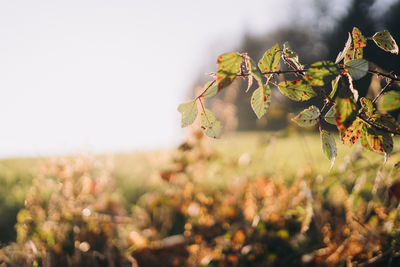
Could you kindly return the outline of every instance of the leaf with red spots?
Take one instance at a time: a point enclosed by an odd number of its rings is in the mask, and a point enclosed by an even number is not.
[[[198,113],[198,109],[196,101],[191,101],[189,102],[180,104],[178,107],[178,111],[180,112],[182,117],[181,122],[181,126],[182,128],[186,127],[190,125],[194,122],[196,118]]]
[[[367,42],[365,38],[362,34],[360,30],[356,27],[354,27],[352,33],[354,48],[356,49],[360,48],[365,47],[367,46]]]
[[[262,72],[266,72],[277,71],[279,66],[279,62],[281,54],[279,48],[278,44],[276,44],[270,49],[266,51],[262,58],[258,63],[258,66],[261,71]],[[273,76],[272,75],[272,74],[268,76],[269,77]]]
[[[336,158],[337,154],[336,142],[335,141],[331,134],[328,131],[324,130],[321,129],[320,132],[322,147],[323,152],[331,162],[331,164],[330,168],[332,168]]]
[[[342,137],[342,143],[346,145],[352,146],[358,139],[359,138],[362,131],[362,128],[364,124],[364,120],[363,122],[360,118],[358,118],[347,128]]]
[[[284,81],[280,83],[279,83],[278,87],[281,93],[288,97],[289,98],[295,101],[305,101],[317,95],[316,93],[308,83],[303,80],[293,80],[289,81]]]
[[[329,123],[335,125],[336,125],[335,107],[334,105],[333,105],[326,113],[324,117],[324,120]]]
[[[201,112],[200,116],[201,128],[207,136],[214,138],[216,138],[220,135],[222,127],[220,122],[210,110],[206,109],[205,109]]]
[[[363,59],[355,59],[349,61],[345,64],[345,68],[349,73],[351,76],[353,80],[357,80],[363,78],[367,73],[369,69],[369,65],[367,60]]]
[[[386,93],[381,97],[379,108],[380,110],[389,111],[391,111],[400,108],[400,92],[396,91],[390,91]]]
[[[318,61],[320,62],[313,63],[308,70],[306,74],[305,79],[313,86],[322,86],[326,84],[328,84],[340,74],[340,71],[338,66],[334,63],[330,61]]]
[[[386,31],[375,33],[373,37],[372,38],[376,44],[377,46],[386,51],[395,54],[399,54],[399,49],[394,39],[389,32],[385,30]]]
[[[352,43],[352,38],[350,33],[348,33],[348,40],[346,42],[344,49],[340,52],[339,53],[335,61],[336,64],[340,62],[345,56]]]
[[[339,95],[336,99],[335,112],[336,120],[336,124],[338,129],[342,134],[346,128],[351,125],[355,118],[357,113],[356,108],[356,104],[353,97],[351,96],[344,97]]]
[[[283,54],[284,58],[292,63],[298,69],[302,70],[303,68],[299,61],[298,54],[291,50],[290,46],[288,42],[285,42],[283,45]]]
[[[368,127],[366,135],[366,139],[370,148],[375,151],[381,153],[385,153],[386,155],[390,154],[393,149],[393,141],[392,137],[389,133],[379,130],[374,127]]]
[[[222,90],[225,87],[232,83],[240,69],[240,66],[242,62],[242,57],[236,52],[229,52],[231,53],[226,53],[220,56],[219,56],[217,61],[218,67],[216,77],[216,79],[218,87],[218,91]]]
[[[299,113],[296,117],[291,120],[303,127],[308,127],[316,125],[319,120],[319,116],[321,115],[320,110],[315,106],[313,105]]]
[[[263,85],[254,91],[251,98],[251,106],[257,117],[259,119],[266,113],[270,104],[271,92],[271,91],[268,85]]]

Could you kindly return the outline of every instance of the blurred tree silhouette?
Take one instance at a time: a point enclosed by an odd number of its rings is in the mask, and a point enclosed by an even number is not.
[[[328,12],[331,4],[327,1],[313,0],[313,4],[316,20],[309,25],[299,20],[297,10],[290,19],[291,23],[287,26],[281,27],[266,35],[258,35],[246,34],[238,46],[237,51],[247,51],[250,57],[260,59],[265,51],[277,43],[281,45],[287,40],[299,55],[301,64],[310,64],[322,58],[334,61],[337,55],[343,48],[348,36],[343,33],[350,32],[354,26],[358,27],[364,35],[370,37],[376,32],[386,29],[391,33],[395,40],[400,40],[400,17],[400,1],[393,2],[390,6],[376,5],[377,0],[351,0],[345,13],[337,18],[333,18]],[[300,103],[283,98],[277,90],[273,89],[272,96],[272,104],[268,115],[257,121],[249,104],[251,95],[245,93],[246,84],[242,83],[235,99],[231,99],[237,108],[238,130],[263,130],[267,129],[276,130],[285,128],[288,122],[287,117],[288,113],[295,112],[309,105],[315,105],[319,101],[315,99]],[[384,66],[390,69],[384,70],[400,73],[400,65],[397,57],[383,51],[375,46],[368,46],[364,52],[366,59],[379,67]],[[365,96],[371,81],[371,74],[364,79],[355,82],[355,88],[359,89],[360,96]],[[222,99],[229,88],[216,97]],[[199,79],[196,84],[205,84],[205,79]]]

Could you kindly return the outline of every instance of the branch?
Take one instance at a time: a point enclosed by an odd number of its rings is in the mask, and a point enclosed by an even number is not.
[[[383,125],[378,124],[366,118],[361,115],[357,115],[357,117],[364,121],[366,123],[380,130],[397,135],[400,135],[400,132],[398,130],[394,130]]]
[[[368,70],[369,73],[376,74],[380,76],[381,76],[391,79],[393,81],[399,81],[400,83],[400,78],[396,77],[398,76],[392,76],[394,75],[384,73],[374,70]]]
[[[378,99],[388,87],[392,84],[393,80],[392,80],[388,82],[381,90],[376,96],[373,100],[372,103],[375,103]]]

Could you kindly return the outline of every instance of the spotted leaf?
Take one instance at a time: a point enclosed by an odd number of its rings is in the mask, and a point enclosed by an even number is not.
[[[362,34],[360,30],[356,27],[354,27],[352,31],[352,33],[354,48],[356,49],[360,48],[365,47],[367,46],[367,42],[365,38]]]
[[[232,83],[240,69],[240,66],[242,62],[242,57],[236,52],[229,52],[231,53],[226,53],[220,56],[219,56],[217,61],[218,67],[216,77],[216,79],[218,87],[218,91],[222,90],[225,87]]]
[[[256,115],[259,119],[266,113],[270,104],[271,91],[268,85],[263,85],[254,91],[251,98],[251,106]]]
[[[201,112],[200,116],[201,128],[207,136],[214,138],[216,138],[220,135],[222,127],[220,122],[210,110],[206,109],[205,109]]]
[[[296,101],[305,101],[317,95],[316,93],[308,83],[303,80],[292,80],[290,81],[284,81],[280,83],[278,87],[281,93],[282,93],[289,98]]]
[[[359,139],[364,123],[360,118],[355,119],[352,124],[347,128],[342,137],[342,142],[343,144],[351,146]]]
[[[386,31],[375,33],[373,37],[372,38],[376,44],[377,46],[386,51],[395,54],[399,54],[399,49],[394,39],[389,32],[385,30]]]
[[[300,126],[304,127],[308,127],[313,126],[317,123],[321,114],[319,108],[313,105],[299,113],[296,117],[292,119],[292,120]]]
[[[281,55],[278,44],[277,44],[273,46],[273,47],[266,51],[261,60],[258,62],[258,66],[262,73],[263,72],[267,72],[276,71],[278,70],[280,57]],[[268,76],[269,77],[273,76],[272,75],[272,74]]]
[[[356,116],[357,111],[356,110],[356,104],[353,97],[337,97],[336,100],[335,108],[336,124],[338,129],[342,134],[346,128],[351,125],[354,120]]]
[[[400,92],[396,91],[390,91],[386,93],[381,97],[379,108],[380,110],[389,111],[391,111],[400,108]]]
[[[330,61],[318,61],[320,62],[313,63],[308,70],[306,74],[305,79],[313,86],[322,86],[329,83],[334,79],[336,78],[336,76],[340,74],[339,67],[334,63]]]
[[[367,127],[366,139],[370,148],[376,152],[385,153],[386,155],[390,154],[393,149],[393,141],[392,136],[388,133],[377,129],[373,127]]]
[[[183,103],[178,106],[178,110],[181,114],[182,117],[181,122],[181,127],[183,128],[188,126],[192,124],[195,120],[197,116],[198,112],[197,104],[196,101],[190,101],[192,102]]]
[[[328,131],[324,130],[320,130],[320,132],[322,147],[323,152],[331,162],[331,167],[330,167],[331,169],[335,161],[337,154],[336,142],[335,141],[331,134]]]

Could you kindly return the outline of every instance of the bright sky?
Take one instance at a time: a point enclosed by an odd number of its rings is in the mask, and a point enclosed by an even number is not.
[[[175,108],[183,99],[205,60],[236,47],[246,30],[258,33],[270,31],[277,25],[287,22],[287,13],[295,11],[292,7],[312,1],[303,0],[255,1],[220,0],[185,1],[171,0],[166,1],[102,0],[70,0],[66,1],[50,0],[2,0],[0,4],[0,157],[37,156],[83,152],[105,152],[172,147],[182,140],[183,132],[180,128],[179,114]]]

